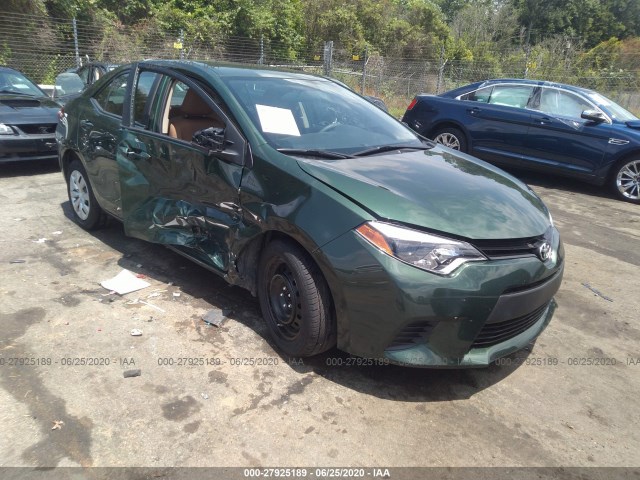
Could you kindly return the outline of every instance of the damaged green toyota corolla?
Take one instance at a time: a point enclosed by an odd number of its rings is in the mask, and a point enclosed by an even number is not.
[[[351,354],[415,366],[482,366],[526,346],[547,326],[555,308],[553,297],[561,284],[564,255],[560,237],[544,204],[526,185],[489,164],[427,141],[363,98],[331,79],[292,72],[190,62],[146,61],[116,69],[63,108],[58,127],[59,157],[76,221],[86,229],[97,228],[108,214],[124,222],[125,234],[167,246],[258,296],[267,326],[277,346],[289,356],[310,356],[335,346]]]

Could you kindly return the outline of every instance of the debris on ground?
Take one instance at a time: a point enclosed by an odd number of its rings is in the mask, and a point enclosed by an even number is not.
[[[113,291],[121,295],[129,293],[149,287],[151,284],[137,277],[131,272],[127,270],[122,270],[119,274],[112,278],[99,283],[102,287],[108,290]]]
[[[582,283],[582,285],[586,288],[590,290],[596,295],[602,298],[607,301],[612,302],[613,302],[613,299],[603,294],[603,293],[589,285],[588,283]]]
[[[132,329],[130,333],[132,337],[133,336],[142,336],[142,331],[138,329]]]
[[[64,421],[59,420],[55,420],[57,421],[54,421],[51,430],[61,430],[63,425],[64,425]]]
[[[234,312],[231,310],[223,310],[221,311],[217,309],[213,309],[206,313],[202,318],[203,321],[208,324],[213,326],[220,327],[227,318],[227,316]]]
[[[147,302],[138,298],[134,299],[125,303],[125,306],[144,305],[146,305],[159,311],[163,313],[167,312],[163,309],[149,302]]]
[[[47,240],[47,238],[40,238],[37,240],[33,240],[33,243],[45,243]]]
[[[143,274],[140,273],[136,275],[137,278],[141,278],[142,279],[146,278],[146,276],[147,275]]]
[[[143,301],[144,300],[139,300],[139,303],[146,305],[155,309],[161,312],[165,313],[166,311],[163,309],[149,302]]]
[[[20,259],[15,259],[8,262],[11,264],[21,264],[26,262],[26,260]]]
[[[52,235],[60,235],[64,232],[60,231],[56,231],[52,232]]]
[[[173,297],[180,297],[181,293],[179,292],[173,292]]]
[[[123,372],[124,379],[125,378],[127,378],[141,376],[141,369],[134,369],[130,370],[127,370]]]
[[[206,400],[209,398],[208,394],[204,393],[201,393],[201,397]]]

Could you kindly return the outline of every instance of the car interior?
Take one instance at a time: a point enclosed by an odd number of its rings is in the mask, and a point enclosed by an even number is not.
[[[224,128],[224,124],[199,94],[192,89],[188,89],[181,104],[178,106],[171,107],[171,101],[167,101],[167,110],[165,113],[166,129],[162,129],[171,137],[187,141],[191,141],[195,132],[209,127]]]

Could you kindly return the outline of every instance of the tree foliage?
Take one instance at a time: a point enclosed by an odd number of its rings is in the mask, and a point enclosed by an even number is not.
[[[587,69],[618,59],[631,59],[640,36],[640,1],[636,0],[126,0],[3,0],[2,11],[90,21],[110,19],[100,42],[106,52],[112,42],[125,41],[128,34],[135,32],[139,38],[132,40],[132,48],[156,27],[178,36],[180,32],[192,42],[213,42],[230,37],[263,38],[266,44],[282,58],[294,59],[320,51],[325,40],[331,40],[347,55],[360,55],[366,48],[369,53],[399,58],[417,59],[424,58],[467,61],[499,70],[507,55],[519,54],[520,62],[526,57],[535,71],[550,72],[559,64],[575,61],[575,65]],[[68,39],[71,32],[68,25],[60,25],[58,34]],[[587,48],[587,53],[578,59],[569,60],[581,47]],[[609,57],[613,50],[622,52]]]

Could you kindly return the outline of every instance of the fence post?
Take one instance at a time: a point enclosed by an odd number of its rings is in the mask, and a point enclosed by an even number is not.
[[[366,67],[368,59],[368,44],[365,48],[362,76],[361,89],[361,94],[363,95],[365,94],[366,78]]]
[[[437,82],[436,90],[436,94],[440,94],[440,89],[444,82],[444,69],[447,62],[445,59],[445,49],[444,44],[441,49],[440,63]]]
[[[260,55],[258,63],[259,65],[263,65],[264,63],[264,36],[262,33],[260,40]]]
[[[378,64],[379,68],[379,73],[377,79],[377,83],[375,92],[377,97],[378,96],[382,96],[380,94],[381,89],[383,72],[385,67],[384,57],[381,57],[381,58]]]
[[[184,32],[182,28],[180,31],[180,37],[179,41],[180,45],[180,60],[184,60]]]
[[[523,76],[524,79],[527,79],[528,76],[529,62],[531,48],[530,45],[530,41],[531,23],[528,30],[527,28],[526,48],[525,49],[525,66]]]
[[[333,45],[333,41],[326,41],[324,47],[324,76],[331,76],[332,72],[332,65]]]
[[[77,18],[73,17],[72,22],[73,29],[74,43],[75,55],[76,65],[78,68],[82,66],[82,63],[79,55],[78,40],[77,26],[76,19]]]

